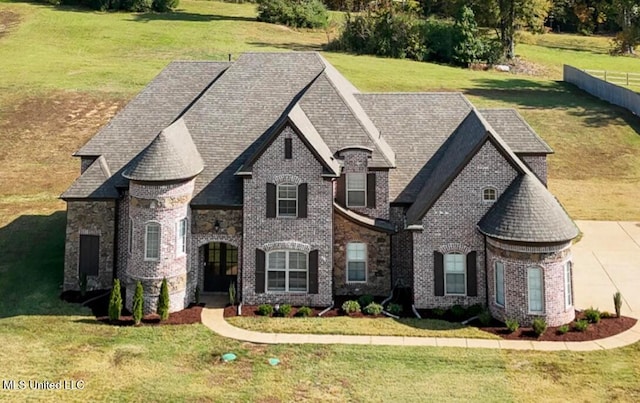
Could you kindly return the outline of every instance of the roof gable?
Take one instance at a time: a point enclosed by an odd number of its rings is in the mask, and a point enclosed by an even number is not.
[[[515,109],[480,109],[481,114],[496,132],[508,143],[510,148],[517,154],[551,154],[553,151],[548,144],[537,135],[537,134]]]
[[[113,186],[109,180],[112,176],[111,172],[105,158],[100,155],[83,173],[60,197],[65,200],[80,199],[113,199],[119,196],[117,189]]]

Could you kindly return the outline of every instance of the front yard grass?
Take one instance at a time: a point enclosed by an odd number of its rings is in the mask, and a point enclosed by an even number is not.
[[[310,318],[299,318],[233,317],[225,318],[231,325],[245,329],[261,332],[274,333],[330,334],[351,335],[399,336],[432,337],[454,337],[465,338],[498,339],[498,337],[474,327],[433,319],[402,318],[397,320],[392,318],[352,318],[344,315],[344,317]]]

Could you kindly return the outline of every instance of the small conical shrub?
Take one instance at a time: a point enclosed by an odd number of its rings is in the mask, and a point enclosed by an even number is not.
[[[166,278],[164,278],[161,285],[160,294],[158,300],[157,313],[160,317],[161,322],[169,318],[169,314],[169,302],[170,304],[168,287]]]
[[[616,317],[619,318],[621,317],[622,297],[621,293],[618,291],[614,294],[613,298],[614,300],[614,304],[616,315]]]
[[[122,300],[120,282],[118,279],[115,279],[114,282],[110,297],[108,313],[109,313],[109,321],[113,322],[117,321],[120,317],[122,309]]]
[[[135,325],[140,325],[143,315],[143,289],[142,285],[139,280],[136,285],[136,288],[133,300],[132,312]]]

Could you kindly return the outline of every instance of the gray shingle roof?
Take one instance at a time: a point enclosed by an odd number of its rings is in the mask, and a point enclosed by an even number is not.
[[[481,220],[478,225],[479,231],[491,237],[504,240],[528,242],[559,242],[571,240],[578,235],[578,229],[557,200],[533,174],[527,173],[516,178],[509,187]]]
[[[61,198],[66,199],[82,199],[86,198],[97,199],[113,199],[118,197],[118,192],[115,187],[110,184],[109,180],[112,175],[105,158],[100,156],[87,168],[81,177],[77,178],[71,186],[62,194]]]
[[[182,119],[178,120],[159,133],[149,146],[142,151],[122,173],[125,178],[138,181],[168,181],[192,178],[201,172],[204,166],[201,156],[193,142],[190,134]]]
[[[536,133],[515,109],[480,109],[480,112],[487,121],[506,142],[513,151],[518,154],[549,154],[554,152],[545,141],[539,137]]]

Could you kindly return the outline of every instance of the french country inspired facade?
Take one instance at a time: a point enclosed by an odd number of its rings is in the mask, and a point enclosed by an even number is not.
[[[67,202],[64,290],[78,289],[80,280],[86,278],[88,289],[110,288],[115,277],[122,281],[129,309],[137,280],[143,284],[146,312],[154,311],[162,279],[167,278],[171,297],[170,311],[182,310],[200,292],[226,292],[232,282],[238,289],[238,300],[250,305],[265,302],[327,307],[336,296],[389,295],[396,286],[411,290],[416,309],[484,304],[498,320],[515,319],[524,325],[541,316],[552,326],[573,320],[571,240],[579,233],[568,215],[547,189],[547,155],[553,151],[513,109],[477,109],[459,93],[361,93],[317,52],[287,53],[245,53],[234,62],[175,62],[166,67],[150,84],[74,155],[81,159],[81,175],[61,197]]]

